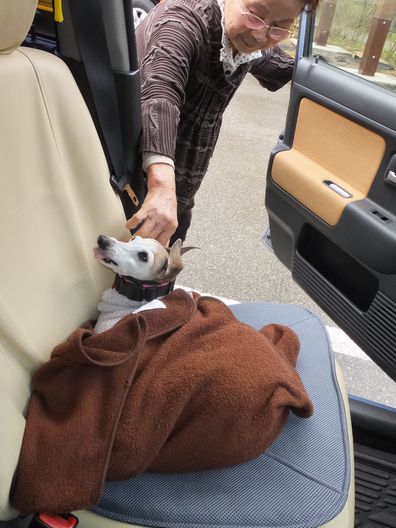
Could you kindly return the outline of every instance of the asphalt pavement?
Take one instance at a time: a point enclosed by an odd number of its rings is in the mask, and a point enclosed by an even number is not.
[[[253,77],[248,76],[236,94],[225,114],[221,134],[205,180],[197,194],[192,224],[185,244],[201,247],[184,255],[185,268],[177,281],[181,284],[208,293],[244,302],[257,301],[300,304],[318,314],[328,327],[337,358],[343,370],[348,391],[358,396],[396,407],[396,383],[383,373],[323,312],[292,279],[289,272],[262,243],[262,238],[268,223],[264,202],[267,165],[270,153],[285,125],[289,93],[289,85],[275,93],[264,90]]]

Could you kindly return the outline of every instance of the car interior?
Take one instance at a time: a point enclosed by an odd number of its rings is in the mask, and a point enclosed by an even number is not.
[[[12,505],[12,492],[25,425],[32,373],[49,358],[54,347],[85,321],[96,318],[96,307],[104,289],[111,286],[113,275],[94,260],[92,249],[100,232],[126,239],[125,214],[139,206],[144,191],[139,164],[139,78],[130,1],[62,1],[63,21],[56,24],[56,41],[47,30],[35,0],[1,0],[0,5],[0,67],[1,191],[0,226],[3,256],[1,277],[0,402],[1,437],[0,464],[0,527],[48,526],[31,519],[34,513],[23,515]],[[100,502],[90,509],[73,512],[82,527],[143,526],[171,528],[222,527],[333,528],[391,528],[396,526],[396,413],[392,409],[348,396],[324,326],[318,317],[303,307],[259,302],[235,304],[231,309],[237,318],[257,329],[274,322],[287,325],[297,333],[301,344],[297,368],[315,408],[312,418],[303,421],[291,415],[280,436],[263,455],[247,463],[218,470],[179,474],[145,473],[126,481],[106,481]],[[388,374],[396,380],[394,306],[396,301],[393,251],[395,206],[392,187],[384,176],[393,168],[396,136],[394,97],[357,82],[360,98],[356,97],[355,82],[308,57],[300,57],[294,77],[286,129],[275,148],[268,168],[266,206],[270,217],[271,243],[278,258],[291,270],[293,277]],[[98,97],[92,84],[90,60],[110,64],[115,91]],[[93,5],[105,30],[107,49],[94,57],[82,34],[94,27]],[[107,110],[113,108],[118,145],[111,147],[102,113],[110,96]],[[78,3],[83,14],[86,8],[86,27],[75,17]],[[95,63],[97,77],[110,74]],[[71,431],[80,437],[83,450],[85,431]],[[114,150],[118,149],[124,153],[123,164]],[[70,526],[60,518],[55,526]],[[370,250],[365,242],[366,237],[374,242]],[[380,105],[379,115],[374,109],[373,100]],[[364,240],[355,234],[365,230]]]

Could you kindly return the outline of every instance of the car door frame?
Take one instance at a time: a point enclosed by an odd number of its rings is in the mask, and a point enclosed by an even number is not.
[[[272,246],[276,255],[290,270],[294,279],[341,328],[390,376],[396,379],[396,326],[393,321],[396,305],[396,239],[396,187],[386,180],[387,173],[396,166],[396,101],[395,94],[362,78],[327,63],[312,53],[314,14],[305,10],[301,18],[295,65],[285,129],[271,155],[267,173],[266,206],[268,212]],[[373,181],[365,198],[348,203],[337,221],[331,225],[274,180],[274,162],[294,147],[302,100],[315,108],[325,109],[342,124],[356,124],[356,130],[371,137],[378,136],[384,140],[383,154]],[[320,150],[320,136],[315,147]]]

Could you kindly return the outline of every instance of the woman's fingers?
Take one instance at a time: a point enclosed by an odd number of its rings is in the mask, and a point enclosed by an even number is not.
[[[177,205],[175,193],[167,189],[157,189],[148,192],[140,210],[127,221],[126,225],[129,230],[137,229],[133,234],[147,238],[152,238],[157,240],[164,245],[168,243],[171,236],[175,231],[177,227]]]
[[[145,211],[144,204],[143,204],[141,209],[130,218],[126,223],[126,227],[131,230],[135,229],[147,219],[148,215],[149,214]]]
[[[170,239],[173,233],[168,231],[166,232],[164,232],[160,233],[156,239],[165,247],[168,247]]]

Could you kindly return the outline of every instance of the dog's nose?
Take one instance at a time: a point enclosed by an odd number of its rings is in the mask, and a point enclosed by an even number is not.
[[[107,237],[104,235],[100,235],[98,238],[97,243],[99,248],[103,250],[107,248],[108,247],[110,242],[109,241],[108,237]]]

